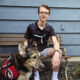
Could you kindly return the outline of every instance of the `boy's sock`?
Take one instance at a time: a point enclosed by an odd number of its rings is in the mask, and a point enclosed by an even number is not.
[[[40,72],[36,71],[34,76],[34,80],[40,80],[39,77],[39,73]]]
[[[53,72],[52,75],[52,80],[58,80],[57,76],[58,78],[58,72]]]

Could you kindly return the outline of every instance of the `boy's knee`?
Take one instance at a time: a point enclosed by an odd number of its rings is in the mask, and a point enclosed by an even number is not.
[[[60,65],[58,65],[58,66],[54,68],[55,67],[52,67],[53,71],[58,72],[59,70]]]

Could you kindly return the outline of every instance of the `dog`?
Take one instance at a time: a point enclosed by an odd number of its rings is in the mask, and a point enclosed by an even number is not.
[[[17,51],[12,54],[10,55],[12,56],[10,56],[2,62],[1,66],[0,75],[0,80],[29,80],[29,79],[31,75],[33,70],[38,70],[39,68],[44,66],[40,59],[40,54],[36,48],[34,47],[28,48],[23,45],[24,44],[19,43],[18,47],[18,51]]]

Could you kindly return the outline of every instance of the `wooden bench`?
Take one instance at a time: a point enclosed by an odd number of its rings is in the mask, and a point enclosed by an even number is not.
[[[24,34],[0,34],[0,46],[17,46],[19,42],[23,42],[24,40]],[[56,36],[58,41],[61,46],[62,43],[61,36],[58,34]],[[64,57],[66,58],[68,57],[64,55],[66,55],[66,49],[65,48],[61,48],[62,52]],[[51,39],[50,37],[48,41],[48,46],[52,46],[53,44],[52,40]],[[0,54],[0,56],[4,55],[2,56],[7,56],[8,54],[8,57],[10,53],[5,54],[7,55],[4,54]]]
[[[10,46],[17,46],[19,42],[23,42],[24,40],[24,34],[0,34],[0,47],[3,46],[7,46],[5,47]],[[65,48],[61,48],[63,56],[63,57],[66,61],[65,74],[66,72],[65,76],[66,80],[68,80],[67,77],[67,60],[69,57],[70,56],[66,56],[66,49]],[[0,60],[3,58],[7,57],[11,54],[10,53],[4,54],[0,53]],[[56,36],[58,41],[61,46],[62,43],[61,36],[58,34]],[[53,43],[51,39],[52,38],[49,38],[48,45],[51,46],[53,45]]]

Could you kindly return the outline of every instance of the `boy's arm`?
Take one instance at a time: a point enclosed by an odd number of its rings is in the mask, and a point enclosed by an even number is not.
[[[57,40],[56,36],[52,36],[53,46],[54,44],[54,48],[55,52],[56,50],[60,50],[60,46]]]
[[[27,47],[28,45],[28,39],[25,39],[24,42],[24,46]]]
[[[52,39],[54,47],[54,54],[52,58],[52,61],[53,69],[56,70],[56,67],[57,69],[60,64],[60,55],[62,55],[62,53],[60,49],[60,46],[57,40],[56,36],[52,36]]]

